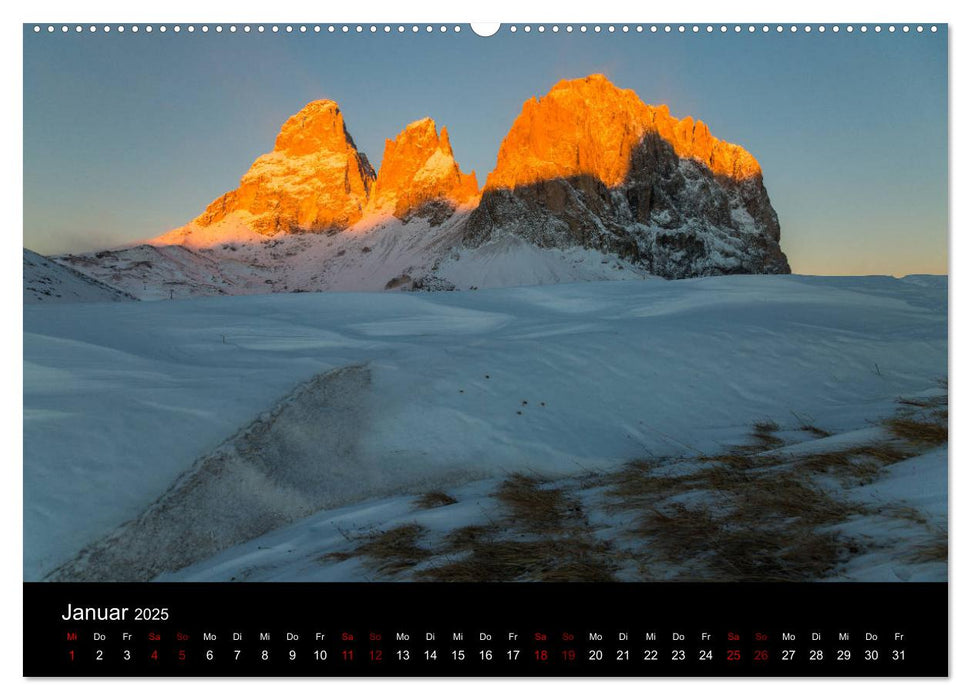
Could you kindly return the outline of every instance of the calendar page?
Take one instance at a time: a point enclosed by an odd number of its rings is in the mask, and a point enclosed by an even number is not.
[[[533,23],[529,24],[85,23],[23,25],[23,486],[24,676],[946,676],[948,672],[948,25],[943,23],[771,24]]]

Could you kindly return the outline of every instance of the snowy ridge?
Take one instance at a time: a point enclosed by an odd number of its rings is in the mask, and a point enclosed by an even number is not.
[[[56,302],[94,302],[117,301],[135,301],[137,298],[97,279],[24,248],[23,253],[23,300],[25,304]]]
[[[315,377],[198,462],[141,515],[103,540],[83,550],[76,559],[57,569],[49,578],[56,580],[147,580],[162,572],[178,568],[306,516],[331,504],[351,501],[390,490],[380,466],[362,455],[371,396],[367,390],[371,374],[366,367],[350,366]],[[465,476],[458,471],[453,478]]]

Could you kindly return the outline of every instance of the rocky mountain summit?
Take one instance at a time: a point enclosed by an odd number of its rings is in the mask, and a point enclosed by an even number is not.
[[[430,117],[409,124],[394,140],[387,139],[381,165],[370,204],[371,211],[389,211],[404,222],[415,216],[424,216],[437,224],[451,216],[457,206],[471,202],[478,197],[479,189],[474,170],[469,174],[462,173],[454,157],[447,130],[444,126],[439,134],[435,123]]]
[[[188,225],[153,240],[156,244],[210,244],[233,234],[226,226],[211,230],[218,224],[224,224],[235,215],[236,222],[261,235],[310,231],[319,232],[344,229],[362,219],[375,178],[375,173],[366,156],[357,150],[337,104],[329,99],[310,103],[283,124],[272,151],[259,157],[241,179],[239,187],[214,200],[200,216]]]
[[[600,74],[581,79],[558,82],[544,98],[528,100],[501,145],[495,170],[488,177],[479,206],[469,219],[466,243],[478,247],[500,235],[513,235],[542,247],[581,247],[613,252],[655,274],[670,278],[713,274],[789,272],[788,262],[779,245],[780,226],[763,184],[759,163],[743,147],[717,140],[702,121],[672,118],[666,106],[648,106],[632,91],[617,88]]]

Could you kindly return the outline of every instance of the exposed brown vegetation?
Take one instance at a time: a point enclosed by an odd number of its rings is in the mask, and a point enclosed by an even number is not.
[[[799,426],[799,430],[806,432],[818,438],[830,437],[832,433],[824,429],[818,427],[812,424],[804,424]]]
[[[566,498],[561,488],[546,488],[540,479],[522,474],[515,474],[505,479],[493,496],[509,510],[509,519],[513,525],[528,532],[542,533],[559,531],[563,526],[564,522],[578,507],[576,503]]]
[[[778,424],[770,420],[765,420],[754,423],[752,429],[752,436],[755,440],[755,447],[761,450],[768,450],[777,448],[785,444],[783,440],[774,434],[780,429]]]
[[[740,470],[773,466],[782,462],[782,457],[777,455],[768,455],[760,454],[757,446],[736,448],[724,453],[713,455],[705,455],[698,458],[697,462],[718,464],[727,468]]]
[[[417,572],[417,578],[442,582],[554,581],[611,581],[617,566],[605,543],[594,543],[583,539],[577,540],[554,538],[543,538],[535,540],[515,540],[506,538],[474,541],[465,556],[458,556],[440,565]]]
[[[897,403],[901,405],[927,409],[948,407],[948,394],[928,397],[902,397],[897,399]]]
[[[611,558],[609,545],[599,540],[591,533],[579,501],[567,495],[562,488],[549,488],[541,479],[521,474],[514,474],[503,481],[494,495],[507,513],[501,523],[502,538],[496,538],[500,526],[473,526],[454,531],[446,538],[452,555],[445,563],[418,572],[417,577],[428,580],[458,582],[465,581],[611,581],[618,564]]]
[[[635,460],[626,464],[617,472],[608,478],[609,486],[607,493],[611,500],[607,505],[613,509],[635,509],[651,506],[663,497],[667,497],[677,491],[691,490],[695,486],[685,478],[667,475],[660,475],[656,473],[662,466],[660,462],[651,460]]]
[[[787,472],[776,470],[739,470],[717,465],[686,476],[695,489],[712,491],[702,503],[690,507],[677,501],[645,509],[630,532],[645,541],[642,553],[651,564],[662,560],[679,571],[677,577],[693,580],[784,580],[795,581],[816,580],[833,572],[842,549],[837,536],[823,528],[843,521],[854,511],[852,507],[834,499],[821,490]],[[657,497],[671,496],[662,492]]]
[[[430,509],[455,504],[457,500],[445,492],[436,490],[428,492],[424,494],[415,500],[415,507],[423,509]]]
[[[918,525],[926,525],[928,522],[927,517],[917,509],[903,504],[896,504],[882,509],[882,514],[896,519],[905,520],[912,522]]]
[[[927,449],[948,443],[948,394],[944,393],[940,395],[915,398],[911,397],[899,398],[898,403],[907,408],[894,416],[884,421],[884,426],[892,435],[918,449]],[[946,390],[946,380],[942,380],[938,383]]]
[[[344,560],[357,556],[364,557],[370,560],[379,572],[387,574],[396,574],[414,567],[429,557],[431,553],[417,543],[425,532],[425,528],[415,523],[403,525],[384,531],[367,535],[359,545],[352,550],[328,555],[332,559]]]
[[[806,455],[795,460],[793,468],[819,474],[827,474],[839,478],[848,484],[863,484],[870,483],[878,477],[885,467],[911,457],[913,453],[889,442],[862,445]]]
[[[915,445],[929,447],[934,447],[948,442],[948,429],[946,412],[934,412],[929,418],[898,416],[886,420],[885,425],[894,436]]]
[[[458,552],[467,551],[484,539],[493,537],[497,531],[497,527],[489,525],[469,525],[463,527],[457,528],[448,533],[445,538],[445,549],[449,552]]]
[[[908,557],[908,562],[916,564],[943,562],[947,563],[949,549],[947,531],[940,530],[936,530],[930,540],[914,548]]]
[[[947,441],[947,397],[900,400],[905,409],[883,423],[887,437],[870,443],[794,455],[780,449],[779,425],[766,419],[752,426],[753,443],[733,447],[720,454],[662,460],[634,459],[615,471],[590,473],[555,483],[519,472],[504,479],[492,495],[498,508],[489,524],[475,524],[451,530],[434,547],[419,544],[428,535],[418,523],[370,535],[352,551],[334,554],[331,558],[367,557],[381,573],[396,574],[409,570],[416,579],[440,581],[610,581],[624,568],[651,580],[658,571],[666,579],[701,581],[814,581],[838,575],[841,565],[870,545],[865,536],[850,538],[839,528],[854,518],[888,518],[926,528],[931,535],[907,556],[910,563],[947,562],[947,531],[932,528],[925,514],[905,504],[885,506],[878,511],[839,498],[819,476],[833,477],[849,487],[873,482],[887,467]],[[591,525],[580,498],[603,497],[599,512],[629,514],[629,521],[619,526],[630,538],[616,545],[617,520],[611,522],[609,541]],[[419,508],[433,508],[457,502],[443,491],[431,491],[414,502]],[[804,422],[798,429],[818,437],[830,436],[826,431]]]

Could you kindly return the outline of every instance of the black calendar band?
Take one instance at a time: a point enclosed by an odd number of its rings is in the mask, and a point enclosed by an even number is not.
[[[670,677],[675,676],[946,676],[948,672],[948,589],[945,583],[719,584],[685,583],[572,584],[302,583],[144,584],[26,583],[24,587],[24,675],[29,676],[588,676]]]

